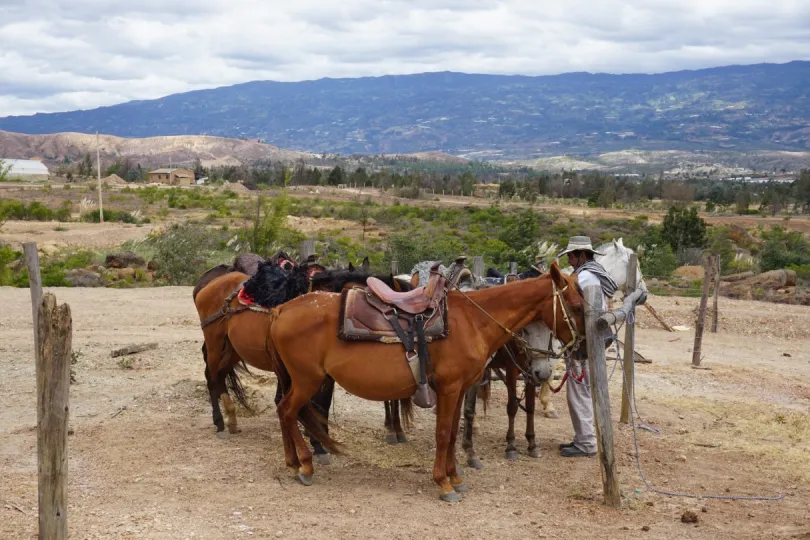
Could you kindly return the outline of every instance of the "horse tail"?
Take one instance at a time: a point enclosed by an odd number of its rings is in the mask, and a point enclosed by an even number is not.
[[[247,401],[244,388],[236,371],[237,369],[244,373],[251,374],[242,360],[235,364],[231,364],[230,360],[236,353],[229,339],[226,337],[223,344],[223,352],[220,366],[228,366],[221,369],[220,373],[224,376],[227,389],[246,410],[250,411],[252,410]]]
[[[400,418],[405,422],[405,426],[408,430],[413,426],[414,418],[413,400],[409,397],[410,398],[399,399],[400,409]]]
[[[341,453],[339,446],[329,435],[326,429],[326,418],[312,406],[312,402],[308,401],[300,410],[298,414],[298,419],[307,431],[310,437],[320,442],[322,446],[332,454],[337,455]],[[271,360],[272,369],[276,373],[277,383],[281,388],[283,396],[289,391],[292,382],[288,371],[272,340],[272,332],[268,331],[266,342],[266,348]],[[278,315],[278,311],[274,308],[269,315],[270,321],[269,328],[271,328]]]

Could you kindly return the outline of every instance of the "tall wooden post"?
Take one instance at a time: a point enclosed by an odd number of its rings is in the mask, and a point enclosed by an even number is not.
[[[483,256],[478,255],[473,257],[473,267],[472,271],[475,276],[480,278],[484,277],[485,270],[484,269],[484,260]]]
[[[510,262],[510,273],[515,274],[517,273],[517,263],[515,262]]]
[[[304,261],[311,255],[315,254],[315,241],[311,239],[302,241],[299,250],[300,251],[299,256],[300,261]]]
[[[604,505],[619,508],[621,503],[617,466],[615,460],[612,423],[610,409],[604,340],[597,327],[597,321],[603,313],[603,294],[600,286],[586,286],[584,292],[586,310],[585,315],[588,357],[588,366],[593,404],[595,427],[598,445],[598,454],[603,483]]]
[[[710,282],[714,263],[714,257],[709,255],[706,262],[702,290],[702,294],[696,326],[692,362],[692,367],[700,367],[701,361],[702,338],[704,329]]]
[[[622,388],[623,386],[620,417],[620,423],[628,424],[630,420],[630,413],[634,392],[634,339],[635,311],[633,311],[633,316],[625,321],[624,353],[623,354],[623,372],[624,374]],[[628,294],[636,289],[637,269],[637,255],[633,252],[629,258],[627,274],[627,284],[626,293]],[[617,342],[616,347],[620,347]]]
[[[721,273],[720,260],[719,254],[716,258],[714,270],[714,289],[713,306],[711,332],[716,334],[718,330],[718,318],[719,320],[718,302],[720,290]]]
[[[399,274],[398,267],[398,261],[396,260],[392,260],[391,263],[391,274],[395,276]]]
[[[42,299],[37,315],[36,324],[38,332],[36,372],[37,396],[37,436],[39,540],[59,540],[67,538],[67,484],[68,462],[67,446],[69,407],[70,366],[72,342],[72,321],[70,307],[66,304],[57,307],[55,295],[46,294]]]
[[[29,284],[32,306],[32,315],[34,322],[34,333],[35,353],[37,353],[38,333],[38,327],[36,323],[42,294],[42,290],[39,260],[36,242],[28,242],[23,244],[24,254],[26,263],[28,270]]]

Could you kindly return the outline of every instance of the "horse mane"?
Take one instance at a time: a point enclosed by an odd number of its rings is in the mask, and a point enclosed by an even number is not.
[[[391,288],[396,288],[397,286],[402,290],[409,290],[412,288],[409,282],[403,280],[399,280],[388,274],[375,274],[356,269],[351,270],[347,269],[333,269],[314,275],[312,279],[312,289],[327,290],[331,292],[341,292],[346,285],[350,283],[366,283],[369,277],[374,277],[382,281]]]
[[[488,268],[486,273],[486,277],[499,278],[503,278],[504,276],[503,274],[498,271],[494,268]]]
[[[295,271],[291,273],[270,262],[262,262],[259,266],[257,273],[244,284],[244,293],[254,300],[258,305],[269,308],[278,306],[296,297],[308,293],[308,280],[305,272]]]

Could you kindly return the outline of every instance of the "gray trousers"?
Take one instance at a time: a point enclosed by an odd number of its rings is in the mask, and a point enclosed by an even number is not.
[[[568,372],[567,389],[567,401],[570,415],[575,434],[573,440],[574,445],[582,451],[590,453],[597,451],[597,442],[595,432],[594,416],[589,374],[587,368],[587,361],[585,360],[580,363],[572,360],[567,367]],[[580,376],[584,371],[584,375],[581,382],[576,381],[574,376]]]

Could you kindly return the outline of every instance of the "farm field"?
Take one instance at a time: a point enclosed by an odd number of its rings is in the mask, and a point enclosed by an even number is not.
[[[560,458],[555,447],[572,436],[563,391],[552,399],[562,418],[537,420],[538,442],[544,455],[538,459],[527,458],[522,437],[525,416],[519,412],[516,426],[521,459],[512,463],[505,461],[506,393],[501,383],[495,383],[491,405],[475,440],[484,470],[463,469],[470,491],[459,505],[441,504],[432,478],[433,414],[420,409],[406,445],[388,446],[383,441],[383,407],[337,391],[331,420],[336,439],[345,444],[345,452],[326,466],[316,466],[315,485],[302,487],[285,466],[273,399],[275,376],[258,372],[243,378],[258,415],[240,415],[242,432],[223,441],[214,436],[200,353],[202,337],[189,286],[135,289],[51,289],[59,303],[70,303],[74,321],[73,348],[79,353],[70,398],[69,525],[71,538],[487,538],[497,536],[508,538],[807,538],[810,526],[810,308],[721,299],[720,333],[704,335],[705,372],[690,369],[692,332],[663,332],[645,310],[639,311],[638,351],[654,363],[636,365],[638,404],[642,417],[662,434],[639,431],[640,458],[646,475],[660,489],[695,493],[785,495],[780,503],[677,498],[648,492],[634,467],[632,430],[615,425],[624,508],[612,511],[603,507],[597,460]],[[0,538],[36,537],[36,400],[29,290],[4,287],[0,289],[0,364],[4,369],[0,393]],[[672,325],[692,326],[698,299],[651,297],[649,301]],[[158,342],[159,348],[123,358],[110,358],[110,350],[129,343]],[[618,420],[621,373],[617,368],[611,380],[612,414]],[[684,524],[680,518],[687,509],[697,513],[698,524]]]

